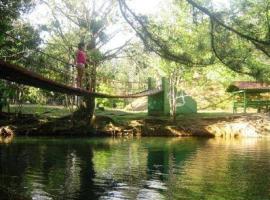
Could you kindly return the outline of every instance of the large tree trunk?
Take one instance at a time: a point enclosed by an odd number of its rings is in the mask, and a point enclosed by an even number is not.
[[[91,97],[93,98],[83,98],[78,110],[76,113],[76,118],[79,118],[87,123],[90,123],[94,113],[95,105],[95,97]]]
[[[90,98],[88,97],[83,97],[80,102],[78,113],[80,117],[90,123],[94,113],[95,107],[95,97]],[[96,90],[96,73],[92,73],[96,71],[96,67],[94,64],[91,69],[91,71],[90,76],[89,74],[85,74],[87,78],[86,79],[86,88],[88,91],[95,92]],[[89,80],[89,75],[90,77],[90,79]]]
[[[90,58],[90,61],[88,66],[86,66],[91,68],[87,70],[87,67],[86,69],[85,78],[86,84],[86,88],[87,90],[92,92],[96,92],[96,84],[97,86],[96,79],[96,75],[98,63]],[[90,123],[92,118],[94,114],[95,106],[95,97],[89,98],[84,97],[82,102],[78,111],[83,118],[85,119]],[[89,45],[88,44],[89,51],[95,51],[95,42],[93,39]],[[89,73],[90,71],[90,75]]]

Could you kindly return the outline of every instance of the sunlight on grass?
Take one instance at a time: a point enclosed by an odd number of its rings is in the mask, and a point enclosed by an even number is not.
[[[17,105],[11,105],[10,108],[10,112],[13,113],[18,113],[20,110],[22,114],[30,114],[46,116],[51,117],[57,118],[58,117],[62,117],[71,114],[71,113],[68,109],[63,106],[57,106],[39,105],[34,105],[30,104],[32,105],[24,105],[21,107],[20,107]],[[6,109],[5,111],[7,111]]]

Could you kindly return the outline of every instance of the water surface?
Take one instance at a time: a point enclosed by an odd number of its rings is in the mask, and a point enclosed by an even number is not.
[[[251,139],[235,140],[188,138],[143,138],[137,139],[89,138],[75,139],[53,138],[17,138],[10,144],[0,144],[0,199],[79,199],[83,200],[90,199],[154,199],[213,199],[240,200],[255,199],[262,200],[270,199],[270,139]]]

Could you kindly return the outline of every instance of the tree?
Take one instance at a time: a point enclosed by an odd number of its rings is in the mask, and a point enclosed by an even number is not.
[[[214,57],[209,55],[214,55],[220,62],[236,72],[250,75],[264,81],[268,78],[269,70],[267,66],[269,66],[269,3],[267,0],[263,1],[258,1],[254,3],[247,3],[250,1],[232,1],[232,10],[228,11],[224,9],[217,11],[209,11],[214,9],[212,5],[211,1],[203,1],[204,7],[192,0],[185,0],[187,1],[178,0],[174,2],[176,8],[174,14],[178,21],[182,19],[176,17],[181,16],[183,20],[192,21],[191,27],[184,27],[189,33],[190,37],[194,35],[194,27],[203,26],[199,33],[206,33],[210,39],[206,39],[207,36],[193,40],[189,40],[189,43],[195,45],[205,41],[206,47],[203,51],[206,55],[208,51],[208,58],[197,54],[193,57],[194,54],[189,52],[191,45],[183,46],[181,42],[182,35],[185,31],[177,22],[173,25],[167,26],[147,17],[136,14],[127,4],[125,0],[118,0],[122,13],[125,19],[136,32],[141,39],[148,50],[153,52],[165,59],[193,67],[200,66],[206,66],[214,63]],[[160,34],[160,30],[168,29],[167,33],[176,28],[180,30],[177,35],[168,36],[168,34]],[[183,8],[189,9],[188,15],[183,16]],[[205,18],[205,13],[210,19]],[[176,51],[180,48],[183,51]],[[247,28],[249,31],[245,31]]]
[[[193,19],[193,12],[190,8],[189,5],[183,2],[181,5],[175,5],[168,11],[159,14],[161,19],[157,20],[154,17],[138,16],[127,6],[124,1],[119,1],[123,16],[139,35],[148,51],[152,51],[159,55],[162,59],[159,65],[163,72],[170,80],[170,92],[169,94],[171,113],[174,118],[176,117],[176,108],[178,99],[183,97],[178,96],[180,89],[180,83],[184,81],[184,76],[186,71],[190,71],[194,67],[201,67],[215,63],[214,56],[211,52],[210,39],[207,30],[208,23],[204,18],[191,20],[189,19]]]
[[[0,44],[1,46],[1,42],[5,39],[6,35],[4,33],[7,31],[12,29],[13,28],[13,24],[12,23],[21,15],[19,14],[27,12],[32,8],[33,8],[35,4],[34,1],[30,0],[23,0],[19,1],[15,0],[2,0],[0,4]]]
[[[130,9],[124,0],[118,0],[121,12],[124,18],[137,34],[144,44],[146,49],[157,54],[162,58],[180,63],[180,64],[198,66],[205,66],[213,63],[214,61],[212,55],[207,55],[197,56],[201,54],[197,54],[195,57],[189,50],[190,46],[193,50],[201,45],[200,48],[208,48],[200,44],[196,38],[192,38],[194,33],[197,31],[197,35],[202,34],[204,38],[204,32],[199,31],[198,27],[193,22],[189,20],[188,16],[191,13],[187,11],[187,5],[181,4],[178,9],[182,11],[177,11],[180,13],[184,12],[183,16],[178,14],[175,9],[171,10],[167,13],[172,13],[172,15],[164,17],[166,18],[158,23],[155,19],[144,16],[138,15]],[[168,23],[168,17],[175,18],[177,19],[172,21],[174,22]],[[183,39],[182,33],[191,38]],[[203,26],[208,25],[202,21]]]
[[[53,37],[61,38],[62,44],[68,53],[74,52],[73,47],[80,42],[84,42],[87,47],[87,52],[90,62],[87,71],[88,75],[87,89],[95,93],[97,85],[96,80],[98,67],[105,61],[114,58],[125,49],[129,41],[115,48],[108,49],[104,47],[119,33],[119,29],[112,33],[108,30],[119,20],[117,8],[115,1],[109,1],[97,2],[94,0],[87,2],[83,1],[65,0],[61,1],[42,1],[51,9],[52,19],[52,33]],[[83,118],[88,117],[93,115],[95,103],[95,98],[87,98],[79,111],[82,114]],[[74,41],[69,41],[71,37]]]
[[[33,28],[29,23],[26,23],[19,19],[21,15],[26,13],[30,11],[35,6],[35,2],[30,0],[24,0],[20,1],[1,1],[0,6],[0,58],[6,61],[15,63],[20,65],[26,67],[33,69],[39,69],[33,65],[31,60],[34,58],[32,51],[37,48],[41,41],[39,35],[38,31]],[[21,97],[24,92],[28,93],[29,88],[24,87],[24,86],[7,82],[2,82],[1,85],[2,94],[2,98],[4,98],[5,104],[9,104],[9,102],[13,97],[18,102]]]
[[[188,3],[210,17],[210,19],[226,29],[251,42],[255,45],[254,46],[260,50],[268,56],[269,56],[270,34],[270,27],[269,8],[270,4],[268,0],[262,1],[244,1],[246,0],[238,1],[231,1],[232,7],[231,5],[232,10],[228,13],[226,12],[227,16],[226,21],[230,21],[231,25],[227,25],[220,17],[219,13],[214,13],[210,12],[206,7],[201,6],[193,0],[186,0]],[[242,30],[238,30],[233,26],[238,26]],[[241,31],[244,29],[246,31]]]

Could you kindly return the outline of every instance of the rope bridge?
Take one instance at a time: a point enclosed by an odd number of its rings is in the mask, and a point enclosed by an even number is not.
[[[97,92],[93,92],[83,89],[74,87],[75,79],[76,81],[75,69],[69,62],[67,62],[62,58],[54,56],[44,52],[37,48],[33,50],[28,50],[26,43],[14,36],[8,33],[4,33],[7,37],[8,42],[18,42],[24,45],[23,51],[18,54],[20,54],[19,59],[13,60],[11,56],[2,56],[2,61],[0,58],[0,78],[3,79],[21,84],[35,87],[65,94],[89,97],[108,98],[135,98],[154,95],[162,92],[161,87],[153,89],[148,89],[148,84],[140,82],[128,82],[124,83],[116,80],[101,79],[97,79],[97,90],[102,84],[113,91],[114,95]],[[1,49],[1,51],[5,51],[7,55],[11,54],[9,49]],[[23,63],[23,67],[13,63],[15,61]],[[117,91],[120,91],[124,94],[115,94]],[[59,79],[53,80],[51,77],[56,77]],[[51,60],[54,66],[50,65]],[[54,75],[58,73],[58,77]]]
[[[105,98],[135,98],[152,95],[153,95],[163,91],[160,89],[154,89],[148,90],[148,84],[140,82],[136,83],[127,82],[125,83],[113,80],[108,81],[103,78],[101,80],[97,79],[97,90],[105,85],[106,88],[110,88],[114,95],[97,92],[92,92],[82,89],[74,87],[76,78],[75,73],[75,68],[70,63],[70,58],[68,63],[63,58],[46,53],[37,48],[31,50],[27,48],[26,43],[17,37],[12,35],[9,33],[4,33],[7,37],[7,42],[17,42],[23,45],[23,51],[19,53],[20,57],[16,60],[12,60],[12,56],[3,56],[8,55],[12,52],[8,49],[1,49],[1,51],[5,51],[7,53],[2,54],[2,59],[0,63],[0,78],[26,85],[32,86],[57,92],[74,95],[83,96],[87,96]],[[15,61],[19,62],[23,64],[23,67],[11,63]],[[115,95],[120,90],[121,94]],[[54,66],[50,65],[51,60]],[[134,89],[134,84],[138,85]],[[54,75],[58,74],[58,76]]]
[[[8,63],[2,60],[0,60],[0,78],[5,80],[12,81],[17,83],[35,87],[48,90],[67,94],[74,95],[90,97],[107,98],[135,98],[154,95],[162,92],[162,90],[158,88],[139,92],[131,94],[121,95],[113,95],[96,92],[91,92],[87,90],[79,88],[72,87],[52,80],[44,77],[40,75],[39,74],[18,66],[14,64]]]
[[[148,78],[148,82],[125,82],[114,80],[110,80],[103,76],[99,78],[96,75],[96,71],[92,71],[86,68],[85,77],[89,81],[94,74],[95,89],[103,91],[110,91],[114,94],[109,94],[105,92],[95,92],[80,88],[74,87],[76,78],[76,68],[72,66],[72,56],[74,53],[70,46],[66,51],[66,55],[51,55],[42,51],[38,47],[34,47],[29,48],[26,42],[22,41],[21,37],[11,35],[11,33],[4,33],[6,37],[0,49],[0,79],[14,82],[21,84],[56,92],[72,95],[83,96],[89,98],[95,97],[98,98],[136,98],[148,96],[148,115],[169,115],[170,111],[168,94],[169,88],[168,80],[164,77],[162,78],[160,86],[158,86],[153,78]],[[19,45],[20,52],[16,52],[16,48],[10,48],[17,45],[18,43]],[[117,93],[121,91],[121,95]]]

